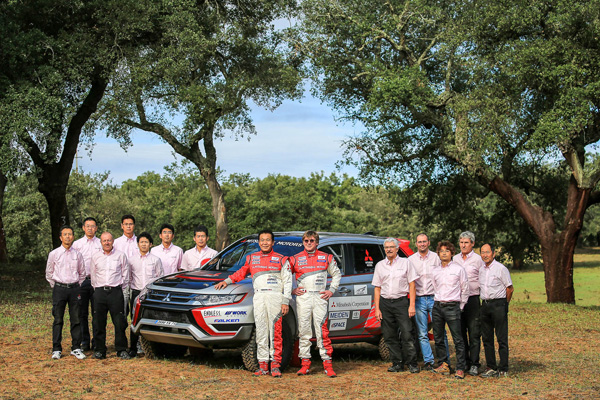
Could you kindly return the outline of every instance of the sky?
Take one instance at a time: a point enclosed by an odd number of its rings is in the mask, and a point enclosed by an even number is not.
[[[249,142],[246,137],[236,139],[230,136],[214,141],[217,152],[217,165],[224,172],[224,176],[234,173],[247,173],[256,178],[263,178],[270,174],[280,174],[298,177],[308,177],[313,172],[323,172],[327,175],[333,172],[355,175],[356,171],[353,167],[345,166],[338,170],[335,163],[343,159],[342,141],[361,132],[350,123],[335,122],[335,113],[327,106],[322,104],[307,92],[301,101],[286,101],[273,112],[255,107],[251,113],[258,134],[250,137]],[[132,136],[133,145],[126,151],[113,139],[97,134],[91,156],[81,144],[78,153],[77,165],[83,173],[97,173],[110,172],[111,183],[120,184],[127,179],[133,179],[147,171],[164,172],[164,167],[182,159],[165,143],[156,135],[137,130]]]

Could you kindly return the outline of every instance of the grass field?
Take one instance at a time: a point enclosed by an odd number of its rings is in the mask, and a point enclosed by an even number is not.
[[[297,377],[290,367],[279,381],[269,377],[253,378],[243,368],[239,351],[215,351],[211,357],[199,359],[188,356],[178,359],[154,361],[143,358],[125,361],[116,358],[111,346],[108,359],[100,361],[89,358],[80,362],[70,355],[58,361],[50,360],[52,316],[49,288],[43,277],[43,267],[23,266],[2,267],[0,271],[0,399],[74,398],[80,399],[115,398],[124,399],[165,398],[220,399],[224,398],[271,399],[355,398],[389,399],[393,398],[480,399],[600,399],[600,298],[600,250],[594,249],[577,253],[575,274],[577,305],[546,305],[542,271],[512,272],[516,295],[509,314],[511,372],[508,378],[487,380],[470,377],[460,381],[424,372],[412,375],[408,373],[391,374],[386,372],[388,364],[380,361],[377,348],[370,345],[337,345],[334,351],[334,365],[339,376],[333,380],[323,376],[318,357],[314,358],[314,374],[306,377]],[[69,349],[70,339],[65,327],[63,347]],[[112,343],[113,337],[109,329],[108,344]]]

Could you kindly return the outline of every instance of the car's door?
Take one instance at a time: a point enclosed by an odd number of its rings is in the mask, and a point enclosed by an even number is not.
[[[374,319],[373,302],[374,289],[371,283],[375,264],[384,258],[382,245],[374,241],[362,243],[348,243],[343,245],[344,263],[344,269],[339,289],[329,301],[328,315],[330,320],[329,327],[331,337],[375,335],[379,334],[380,324]]]

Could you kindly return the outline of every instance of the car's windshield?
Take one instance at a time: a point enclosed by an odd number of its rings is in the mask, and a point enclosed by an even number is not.
[[[245,256],[249,254],[260,250],[257,238],[251,238],[242,241],[230,248],[214,257],[211,261],[202,268],[204,270],[214,270],[234,272],[241,268],[245,261]],[[302,244],[299,238],[281,237],[283,238],[276,238],[273,250],[285,256],[291,256],[296,254],[302,250]]]

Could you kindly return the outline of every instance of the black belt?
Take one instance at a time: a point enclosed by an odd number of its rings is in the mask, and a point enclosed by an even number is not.
[[[121,285],[113,287],[109,286],[105,286],[97,288],[97,289],[101,289],[108,292],[112,291],[114,289],[121,289]]]
[[[482,300],[482,304],[489,304],[499,302],[506,302],[507,299],[505,298],[497,298],[499,299],[494,299]]]
[[[446,307],[455,306],[460,304],[460,302],[456,301],[444,302],[440,301],[436,301],[435,300],[434,305],[437,305],[441,307]]]
[[[66,284],[58,282],[55,282],[55,285],[59,287],[68,288],[74,288],[79,286],[79,284],[78,282],[74,283]]]
[[[392,302],[401,300],[407,298],[407,296],[401,296],[403,297],[395,298],[394,298],[389,299],[391,298],[380,297],[384,300]]]

